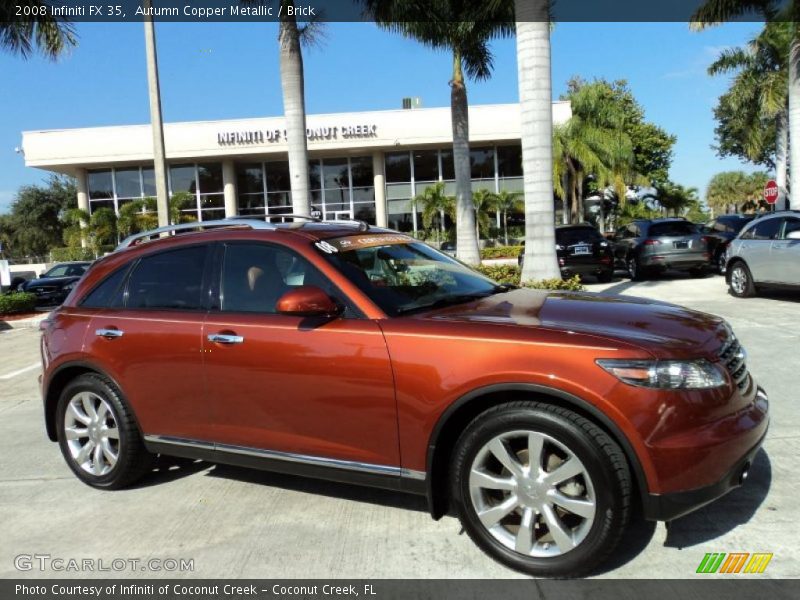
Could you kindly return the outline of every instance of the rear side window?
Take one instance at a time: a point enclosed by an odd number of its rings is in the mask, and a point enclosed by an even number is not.
[[[772,218],[756,223],[748,232],[748,239],[763,240],[771,240],[777,238],[780,230],[782,219],[778,218]]]
[[[87,295],[79,305],[88,308],[102,308],[121,305],[122,287],[129,265],[125,265],[108,276]]]
[[[134,268],[127,285],[127,309],[170,309],[197,310],[203,308],[203,275],[207,250],[207,246],[195,246],[164,252],[142,258]]]
[[[693,235],[697,233],[695,225],[689,222],[679,221],[671,222],[655,223],[650,226],[648,235],[653,237],[670,236],[682,236]]]

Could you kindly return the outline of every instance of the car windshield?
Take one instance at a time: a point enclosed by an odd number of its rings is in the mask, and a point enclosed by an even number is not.
[[[583,227],[579,228],[563,229],[556,231],[556,240],[559,245],[569,246],[585,242],[590,242],[603,241],[603,238],[596,229],[589,227]]]
[[[649,236],[655,237],[666,236],[683,236],[696,234],[697,232],[695,225],[687,221],[669,221],[665,222],[652,224],[649,231]]]
[[[44,274],[43,277],[48,278],[71,276],[82,276],[86,270],[86,265],[66,264],[56,265]]]
[[[502,286],[472,270],[456,260],[422,243],[401,235],[363,235],[327,240],[316,244],[326,258],[385,312],[392,316],[402,315],[433,308],[466,302],[509,290],[508,286]]]

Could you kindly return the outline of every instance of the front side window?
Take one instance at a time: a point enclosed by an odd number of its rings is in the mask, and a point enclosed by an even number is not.
[[[748,233],[752,232],[752,237],[749,239],[760,240],[768,240],[777,239],[783,219],[778,218],[770,218],[757,223],[754,226]]]
[[[341,302],[343,298],[326,277],[305,259],[291,250],[280,246],[264,244],[238,243],[227,245],[223,262],[220,292],[220,306],[222,311],[231,312],[251,312],[265,314],[275,314],[277,300],[288,291],[301,286],[316,286]]]
[[[800,218],[795,218],[791,217],[786,219],[785,220],[785,224],[784,231],[783,235],[784,239],[788,237],[789,233],[800,231]]]
[[[491,295],[506,289],[449,257],[424,244],[399,235],[363,235],[325,240],[319,252],[360,289],[388,315],[395,316],[447,305],[461,303]]]
[[[206,246],[195,246],[160,253],[142,258],[134,268],[128,282],[126,307],[130,309],[169,309],[198,310],[203,308],[203,274],[207,250]]]

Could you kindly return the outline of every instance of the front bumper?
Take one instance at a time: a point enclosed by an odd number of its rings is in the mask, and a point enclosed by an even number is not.
[[[663,494],[646,494],[643,499],[643,511],[646,519],[657,521],[671,521],[694,511],[718,499],[743,484],[748,475],[754,459],[761,447],[766,436],[766,422],[764,432],[758,441],[739,458],[733,464],[718,481],[705,486],[693,489]],[[768,406],[767,396],[763,389],[759,388],[757,394],[759,401]]]

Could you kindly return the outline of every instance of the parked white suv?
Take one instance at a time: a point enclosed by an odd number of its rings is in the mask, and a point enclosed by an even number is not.
[[[726,278],[731,294],[737,297],[747,297],[755,295],[761,287],[776,286],[782,287],[786,286],[800,288],[800,211],[795,210],[772,213],[758,218],[748,224],[728,246],[726,258]]]

